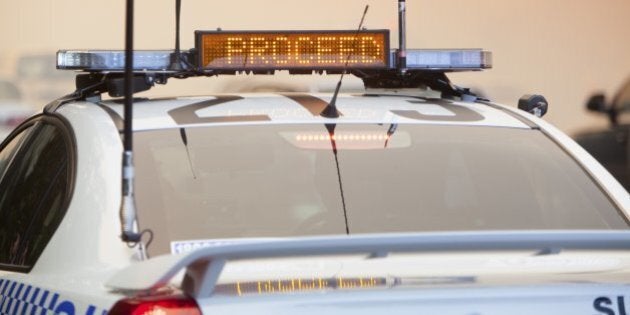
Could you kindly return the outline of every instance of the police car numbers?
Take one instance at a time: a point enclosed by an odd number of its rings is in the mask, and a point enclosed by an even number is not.
[[[447,72],[490,68],[490,53],[478,50],[389,50],[388,30],[353,31],[263,31],[197,32],[196,48],[189,51],[137,51],[133,58],[136,65],[124,80],[125,53],[116,51],[59,51],[59,68],[78,70],[77,91],[50,103],[44,111],[19,126],[0,146],[0,314],[246,314],[250,313],[311,314],[326,312],[357,314],[397,313],[404,314],[626,314],[630,268],[629,195],[593,158],[566,136],[539,118],[548,108],[542,96],[524,96],[518,110],[484,100],[448,81]],[[365,80],[366,93],[257,93],[145,99],[120,98],[125,82],[133,81],[136,92],[176,77],[231,74],[235,72],[271,73],[278,71],[351,73]]]

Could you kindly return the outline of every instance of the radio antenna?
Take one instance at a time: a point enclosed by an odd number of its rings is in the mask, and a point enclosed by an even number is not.
[[[406,0],[398,0],[399,32],[399,48],[397,52],[397,67],[400,73],[403,74],[407,71],[406,66],[407,68],[406,59]]]
[[[180,26],[181,0],[176,0],[176,21],[175,48],[175,52],[171,55],[171,59],[170,70],[180,71],[183,70],[181,63],[180,35]]]
[[[126,0],[126,25],[125,48],[124,97],[124,128],[123,143],[124,149],[122,159],[122,196],[120,212],[120,216],[122,228],[122,233],[121,237],[123,241],[132,244],[139,244],[141,239],[141,234],[137,232],[137,215],[133,190],[134,180],[134,173],[132,144],[133,96],[133,30],[134,0]]]
[[[344,76],[347,71],[348,64],[355,47],[356,47],[356,39],[363,26],[364,20],[370,5],[366,5],[361,19],[358,27],[355,34],[355,39],[353,49],[348,52],[342,73],[340,79],[337,84],[333,95],[330,102],[326,107],[320,114],[322,116],[328,118],[337,118],[340,116],[336,106],[336,100],[341,87]]]

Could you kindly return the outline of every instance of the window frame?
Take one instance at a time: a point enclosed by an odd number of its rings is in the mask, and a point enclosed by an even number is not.
[[[75,133],[68,120],[64,117],[56,113],[43,113],[34,116],[25,121],[10,133],[0,144],[0,151],[4,150],[7,145],[11,141],[18,135],[27,129],[34,126],[39,123],[45,123],[53,126],[59,130],[68,151],[68,160],[67,164],[68,180],[68,188],[63,199],[61,206],[62,215],[58,225],[53,228],[44,248],[37,256],[32,264],[28,265],[19,265],[7,264],[0,262],[0,271],[8,271],[24,273],[29,273],[37,264],[42,254],[48,246],[56,231],[63,221],[66,215],[73,196],[76,182],[77,164],[77,149]],[[19,150],[13,157],[12,161],[22,159],[25,153],[21,148],[32,143],[34,135],[28,135],[20,146]],[[6,171],[0,177],[0,181],[5,177]]]

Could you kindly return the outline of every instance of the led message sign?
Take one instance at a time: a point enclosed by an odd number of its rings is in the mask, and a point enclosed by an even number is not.
[[[231,31],[196,31],[196,38],[197,50],[199,54],[199,67],[203,70],[253,70],[330,69],[344,69],[347,61],[348,69],[377,69],[389,67],[389,30],[384,30],[370,31],[245,31],[241,32]]]

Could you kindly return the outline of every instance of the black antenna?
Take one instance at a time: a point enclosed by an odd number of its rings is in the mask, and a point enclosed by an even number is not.
[[[134,0],[126,0],[126,26],[125,49],[125,68],[124,79],[125,83],[124,88],[124,129],[123,142],[124,150],[122,160],[122,196],[120,212],[120,216],[122,228],[122,233],[121,237],[124,242],[133,243],[138,243],[141,238],[141,234],[137,232],[137,222],[135,202],[133,191],[134,178],[134,174],[132,146],[133,86],[133,26],[134,4]]]
[[[124,93],[125,100],[124,101],[124,151],[132,151],[132,137],[131,133],[132,127],[132,119],[127,119],[132,117],[133,91],[133,36],[134,0],[127,0],[126,23],[125,52],[125,71],[124,76],[125,80]]]
[[[171,70],[179,71],[183,70],[181,63],[180,35],[180,22],[181,4],[181,0],[176,0],[176,23],[175,46],[175,51],[171,57],[170,71]]]
[[[337,168],[338,181],[341,199],[342,203],[342,207],[344,216],[346,233],[348,236],[350,233],[347,210],[345,199],[345,195],[344,193],[339,164],[337,147],[335,133],[336,124],[324,124],[329,134],[333,152],[335,160],[336,170]]]
[[[345,63],[344,68],[341,74],[340,80],[338,82],[336,86],[335,91],[330,102],[326,108],[319,114],[322,116],[328,118],[337,118],[340,116],[336,106],[336,101],[344,76],[347,71],[348,64],[352,54],[352,52],[356,46],[356,39],[361,29],[366,15],[369,7],[369,5],[366,5],[363,14],[356,32],[354,36],[355,38],[353,48],[348,54]]]
[[[401,74],[405,73],[407,69],[406,60],[406,4],[405,0],[398,0],[399,32],[399,48],[397,52],[397,67]]]

